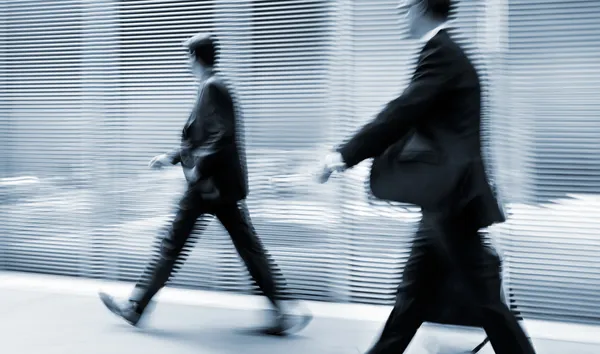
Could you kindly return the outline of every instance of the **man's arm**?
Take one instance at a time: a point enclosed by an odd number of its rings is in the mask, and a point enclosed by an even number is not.
[[[181,162],[181,147],[180,149],[179,147],[172,150],[166,154],[169,161],[172,165],[175,165]]]
[[[453,58],[443,51],[443,47],[437,46],[436,48],[426,49],[421,54],[416,70],[408,87],[399,97],[388,103],[384,109],[378,114],[374,120],[367,124],[348,141],[336,150],[341,154],[346,167],[351,167],[366,159],[378,156],[384,152],[388,147],[404,137],[419,120],[427,119],[426,112],[444,90],[452,76],[451,62]]]
[[[191,114],[202,114],[208,116],[202,117],[198,117],[194,119],[193,129],[199,130],[191,134],[192,139],[186,144],[172,150],[164,154],[166,160],[173,165],[180,163],[182,154],[187,156],[192,155],[195,157],[197,171],[207,168],[207,164],[226,146],[234,140],[234,126],[233,121],[234,117],[233,106],[230,98],[227,92],[225,92],[214,83],[208,83],[202,96],[202,100]],[[227,108],[222,106],[227,104]]]

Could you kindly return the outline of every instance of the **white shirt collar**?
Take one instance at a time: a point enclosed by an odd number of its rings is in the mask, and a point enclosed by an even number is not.
[[[423,44],[425,44],[431,40],[434,37],[442,30],[448,28],[448,24],[449,23],[445,22],[438,26],[428,32],[420,39]]]

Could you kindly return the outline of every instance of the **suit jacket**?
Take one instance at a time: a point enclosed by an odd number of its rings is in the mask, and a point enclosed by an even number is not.
[[[213,75],[202,84],[194,107],[181,133],[181,145],[169,154],[173,164],[181,163],[190,188],[198,190],[204,194],[228,201],[236,201],[245,199],[248,193],[246,169],[244,161],[240,158],[241,153],[237,138],[236,113],[233,100],[229,90],[223,81]],[[193,168],[197,170],[200,178],[197,182],[189,178],[190,172]],[[216,188],[217,194],[213,193]]]
[[[504,222],[504,216],[488,183],[481,155],[480,133],[481,113],[481,90],[479,78],[472,64],[463,51],[442,29],[424,47],[419,56],[416,69],[408,87],[399,97],[392,101],[369,123],[364,126],[348,141],[338,148],[347,166],[351,167],[368,158],[375,158],[371,169],[370,186],[374,196],[383,199],[420,205],[424,211],[462,213],[467,209],[473,213],[472,218],[478,227],[485,227],[497,222]]]

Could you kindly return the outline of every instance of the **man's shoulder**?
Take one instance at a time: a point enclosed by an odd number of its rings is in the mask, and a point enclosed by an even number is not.
[[[465,69],[473,67],[473,64],[461,46],[450,35],[445,29],[433,37],[424,47],[420,55],[419,62],[422,63],[436,64],[453,68],[455,73],[464,72]]]
[[[441,35],[439,39],[440,45],[449,55],[453,55],[456,60],[463,60],[471,63],[471,61],[464,49],[461,43],[457,42],[451,35],[451,34],[444,30],[443,35]]]
[[[229,87],[225,80],[215,75],[207,79],[204,84],[205,86],[205,90],[210,94],[229,96],[231,95]]]

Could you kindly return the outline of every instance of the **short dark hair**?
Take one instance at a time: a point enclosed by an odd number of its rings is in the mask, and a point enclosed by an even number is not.
[[[424,0],[426,11],[433,15],[435,17],[439,18],[443,20],[448,20],[452,7],[452,0]]]
[[[216,39],[212,35],[208,34],[198,34],[186,40],[185,45],[190,54],[194,56],[204,64],[211,67],[215,65],[218,59],[217,51],[218,49],[218,43]]]

